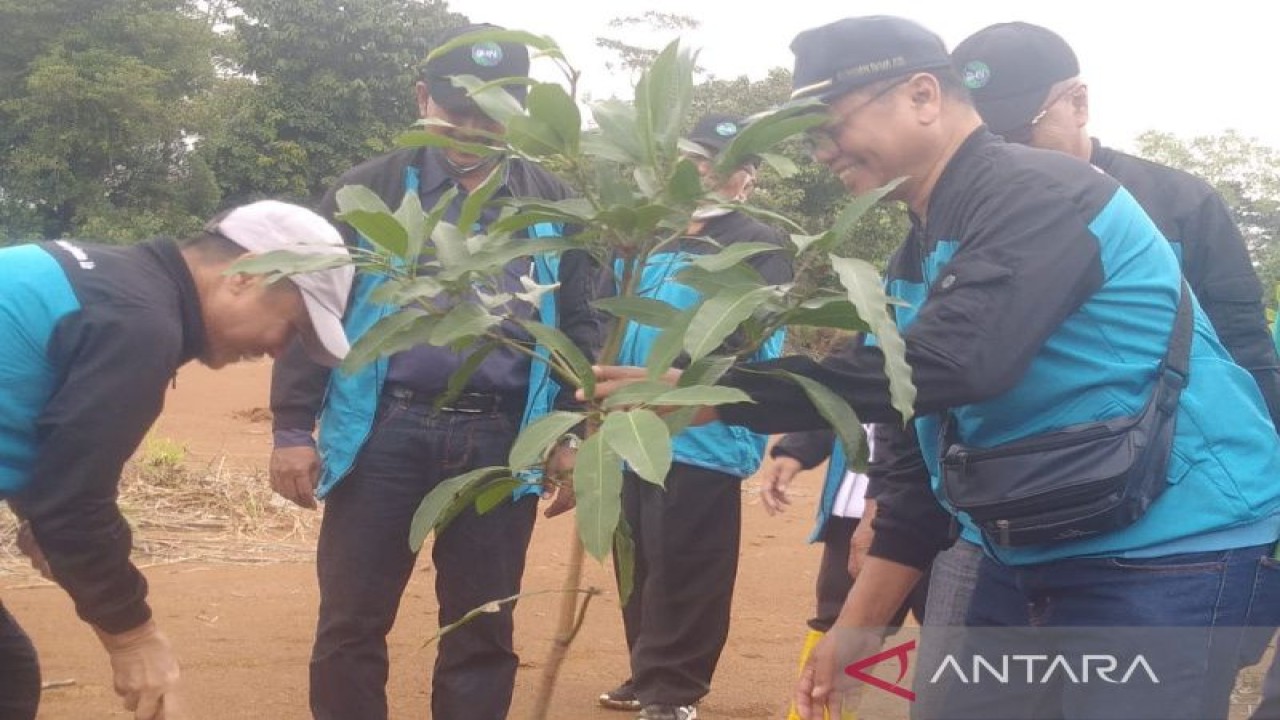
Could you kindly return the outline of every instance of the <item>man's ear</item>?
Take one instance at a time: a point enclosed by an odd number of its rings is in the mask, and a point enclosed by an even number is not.
[[[1077,127],[1082,128],[1088,125],[1089,117],[1089,108],[1088,85],[1082,84],[1071,94],[1070,101],[1072,110],[1075,121]]]
[[[265,276],[253,275],[228,269],[223,274],[223,284],[234,296],[240,294],[265,280]],[[257,257],[260,253],[250,252],[237,257],[233,263]]]
[[[912,106],[923,124],[932,124],[941,113],[943,94],[941,85],[937,77],[929,73],[917,73],[906,82]]]

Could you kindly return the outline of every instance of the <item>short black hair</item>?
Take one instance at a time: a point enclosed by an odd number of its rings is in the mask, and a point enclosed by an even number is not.
[[[179,245],[182,250],[191,252],[201,260],[209,263],[220,264],[232,262],[245,254],[247,250],[228,238],[216,232],[206,229],[181,241]]]

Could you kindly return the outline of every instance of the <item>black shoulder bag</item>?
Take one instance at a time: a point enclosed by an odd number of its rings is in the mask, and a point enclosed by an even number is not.
[[[1170,342],[1151,396],[1139,415],[1083,424],[985,449],[971,448],[955,443],[955,420],[949,413],[943,428],[942,489],[954,509],[968,514],[982,532],[986,541],[1000,546],[1015,547],[1075,540],[1121,529],[1136,522],[1167,487],[1167,470],[1180,394],[1187,383],[1192,331],[1191,291],[1184,281]]]

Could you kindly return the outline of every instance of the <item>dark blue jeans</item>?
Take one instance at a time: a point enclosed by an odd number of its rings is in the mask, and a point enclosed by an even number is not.
[[[388,671],[386,640],[416,558],[407,545],[411,520],[423,497],[443,480],[478,467],[505,464],[517,430],[518,417],[492,413],[436,412],[431,405],[384,397],[373,429],[352,473],[326,499],[317,560],[321,599],[318,628],[311,663],[311,707],[318,720],[380,720],[387,717],[386,683]],[[440,626],[452,623],[477,606],[518,594],[535,515],[536,497],[505,504],[482,516],[470,509],[461,513],[432,545]],[[502,720],[508,713],[518,661],[512,645],[513,604],[494,614],[483,614],[440,639],[432,682],[432,717],[438,720]]]
[[[1203,720],[1227,718],[1230,694],[1239,667],[1257,663],[1280,616],[1280,564],[1270,558],[1270,545],[1142,559],[1108,558],[1067,560],[1022,567],[1003,566],[984,557],[966,622],[955,665],[940,674],[947,682],[946,718],[1030,718]],[[985,668],[998,667],[1004,658],[1012,658],[1012,681],[1001,682]],[[1101,677],[1096,671],[1111,664],[1115,657],[1117,668]],[[921,666],[916,670],[932,676],[939,669]],[[1058,656],[1064,658],[1054,672],[1048,672]],[[979,669],[975,656],[987,663]],[[1092,672],[1081,672],[1090,663]]]
[[[41,679],[36,652],[29,638],[5,608],[0,603],[0,717],[4,720],[31,720],[36,717],[41,691]]]

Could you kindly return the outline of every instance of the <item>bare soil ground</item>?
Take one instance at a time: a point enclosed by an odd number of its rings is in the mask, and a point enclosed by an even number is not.
[[[182,370],[164,413],[139,455],[140,464],[163,466],[175,454],[189,467],[193,486],[177,498],[125,493],[124,506],[138,533],[136,560],[148,575],[156,617],[181,654],[187,703],[199,718],[307,719],[307,665],[318,600],[312,560],[318,515],[272,503],[264,473],[271,442],[267,395],[270,365],[262,363],[213,372],[194,366]],[[704,718],[782,718],[811,601],[818,552],[806,544],[819,479],[814,478],[799,483],[798,502],[785,517],[768,518],[754,497],[754,483],[744,484],[744,532],[733,629],[712,692],[702,705]],[[46,682],[72,681],[45,691],[40,718],[55,720],[128,716],[114,698],[105,656],[88,628],[77,619],[65,594],[29,571],[17,557],[0,548],[0,595],[39,647]],[[609,568],[590,561],[586,581],[607,591],[595,600],[564,669],[555,704],[555,718],[622,720],[630,715],[596,708],[594,697],[626,676],[627,662],[619,613]],[[429,718],[429,678],[435,650],[423,643],[435,630],[434,580],[428,557],[422,559],[407,592],[390,642],[393,661],[389,689],[393,718]],[[511,718],[527,714],[554,629],[559,596],[543,595],[522,600],[517,611],[517,643],[523,661]],[[529,553],[525,591],[558,589],[573,529],[567,518],[539,521]],[[261,492],[229,491],[230,486],[256,485]]]
[[[146,571],[157,618],[181,654],[187,705],[203,720],[307,719],[307,662],[318,602],[313,562],[318,515],[273,499],[264,476],[271,441],[267,395],[270,365],[262,363],[213,372],[194,366],[183,370],[154,432],[137,459],[138,472],[151,475],[127,488],[121,502],[137,531],[135,559]],[[732,631],[712,691],[700,708],[706,720],[783,719],[811,601],[819,551],[807,543],[820,478],[811,475],[796,482],[796,504],[783,516],[769,519],[755,498],[755,482],[744,483],[744,530]],[[30,633],[40,651],[46,683],[41,719],[128,718],[113,695],[105,655],[62,591],[34,575],[12,551],[10,527],[0,515],[0,597]],[[606,590],[593,604],[562,673],[552,716],[577,720],[629,720],[630,715],[596,708],[595,697],[627,675],[627,662],[616,596],[608,568],[590,561],[586,581]],[[391,639],[392,665],[389,690],[393,718],[430,718],[428,687],[435,649],[423,643],[436,629],[432,569],[425,555],[409,586]],[[522,600],[517,611],[517,644],[523,660],[511,718],[527,716],[554,628],[558,595],[541,595]],[[530,548],[525,591],[558,589],[573,529],[567,518],[539,522]],[[906,718],[906,702],[882,692],[868,692],[859,715],[865,720]],[[1243,678],[1241,703],[1231,717],[1244,719],[1257,679],[1256,671]]]

